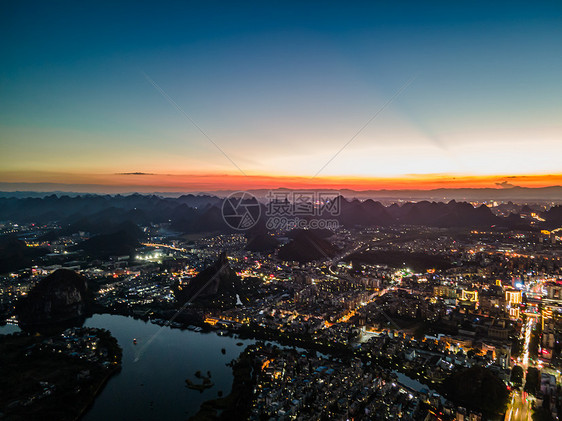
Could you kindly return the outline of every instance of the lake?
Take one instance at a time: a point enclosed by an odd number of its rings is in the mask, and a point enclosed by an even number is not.
[[[129,317],[107,314],[96,314],[85,321],[84,326],[109,330],[123,349],[122,370],[112,377],[95,400],[92,406],[82,419],[86,421],[109,420],[185,420],[197,412],[202,402],[218,397],[218,391],[222,391],[224,397],[230,393],[233,377],[231,369],[227,364],[238,356],[246,346],[257,341],[237,339],[230,336],[220,336],[213,332],[205,333],[163,327]],[[196,390],[188,389],[185,385],[186,377],[197,383],[201,383],[195,376],[195,371],[200,371],[204,376],[210,370],[214,386],[201,392]],[[429,387],[394,370],[400,383],[417,391],[426,388],[433,392]],[[8,334],[20,331],[19,327],[12,325],[0,326],[0,334]],[[225,355],[220,351],[225,348]],[[240,341],[243,345],[237,346]]]
[[[196,412],[204,401],[218,397],[218,391],[222,391],[224,396],[230,393],[233,377],[231,369],[227,364],[241,353],[245,347],[256,341],[238,339],[228,336],[220,336],[215,333],[202,333],[165,327],[123,316],[106,314],[97,314],[85,321],[84,326],[108,329],[117,340],[123,351],[122,369],[119,373],[111,377],[83,419],[88,421],[107,420],[185,420]],[[205,375],[210,370],[214,386],[201,392],[187,388],[185,381],[187,377],[196,383],[202,382],[194,376],[197,370]],[[0,326],[0,334],[8,334],[20,331],[19,327],[12,325]],[[244,346],[236,346],[237,342],[242,342]],[[132,343],[136,337],[137,345]],[[223,356],[222,347],[226,351]]]
[[[392,372],[397,375],[398,381],[399,383],[416,391],[419,392],[424,389],[432,393],[438,393],[432,389],[428,386],[414,379],[413,379],[406,375],[397,371],[398,370],[393,370]],[[445,398],[441,397],[440,398],[443,405],[446,401]]]
[[[231,368],[225,365],[238,356],[246,346],[256,341],[250,340],[241,340],[212,333],[207,334],[165,327],[123,316],[104,314],[94,316],[86,320],[83,326],[108,329],[117,340],[123,349],[122,371],[111,378],[86,415],[83,420],[184,420],[196,413],[204,401],[218,397],[218,390],[225,395],[230,393],[233,378]],[[200,371],[205,375],[210,370],[214,386],[201,392],[196,390],[188,389],[185,385],[186,377],[197,383],[201,382],[194,375],[196,371]],[[244,346],[237,346],[236,342],[243,342]],[[226,350],[225,355],[221,351],[222,347]],[[137,345],[132,343],[136,337]]]

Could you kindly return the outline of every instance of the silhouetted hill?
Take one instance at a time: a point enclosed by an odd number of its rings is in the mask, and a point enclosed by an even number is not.
[[[136,248],[140,246],[139,240],[145,236],[138,226],[130,222],[125,222],[117,227],[117,231],[107,234],[98,235],[84,241],[76,246],[76,249],[81,249],[92,256],[101,257],[105,257],[119,255],[129,255],[133,253]]]
[[[238,294],[243,301],[248,302],[248,290],[243,285],[241,281],[229,264],[226,254],[222,253],[218,260],[190,280],[187,285],[175,285],[174,292],[177,302],[183,304],[189,301],[199,305],[224,308],[234,307],[236,304],[236,295]]]
[[[73,271],[64,269],[59,269],[40,281],[29,291],[28,295],[20,299],[16,306],[16,313],[21,326],[25,327],[55,324],[83,317],[87,314],[93,299],[85,278]]]
[[[42,256],[48,253],[48,250],[41,248],[28,247],[25,243],[14,236],[2,236],[0,239],[0,273],[4,273],[19,270],[31,266],[35,258]]]
[[[396,204],[386,207],[379,202],[369,199],[363,202],[356,199],[349,201],[341,197],[341,213],[338,218],[339,222],[345,226],[386,226],[395,224],[432,226],[441,227],[487,227],[501,222],[502,219],[494,215],[486,205],[475,208],[469,203],[452,201],[448,203],[423,201],[419,202],[409,202],[400,206]]]
[[[296,261],[303,263],[318,260],[326,260],[337,255],[337,249],[328,241],[320,237],[310,230],[293,230],[289,235],[293,238],[290,242],[279,249],[278,256],[280,258],[287,261]]]
[[[457,202],[453,200],[448,203],[423,201],[415,203],[408,202],[401,206],[394,205],[388,208],[389,212],[395,217],[398,223],[408,225],[420,225],[442,227],[481,227],[490,226],[499,223],[501,219],[493,214],[485,204],[475,209],[471,204],[464,202]]]
[[[489,227],[498,223],[502,220],[499,217],[495,216],[487,206],[483,205],[475,208],[470,203],[457,203],[453,201],[453,203],[449,203],[447,211],[443,216],[436,220],[435,225],[441,227]]]
[[[511,213],[507,217],[503,218],[496,226],[507,228],[506,229],[518,230],[522,230],[529,229],[529,223],[519,215]]]
[[[502,212],[507,213],[511,213],[515,214],[519,213],[521,206],[517,205],[510,201],[507,203],[502,203],[497,206],[497,209]]]
[[[341,212],[338,219],[341,224],[345,226],[352,226],[357,225],[368,226],[372,225],[385,226],[392,223],[396,220],[389,214],[387,210],[380,202],[376,202],[370,199],[362,202],[356,199],[349,201],[340,196]]]
[[[198,209],[189,208],[187,205],[180,205],[181,207],[175,209],[173,215],[171,227],[175,230],[185,233],[218,232],[231,232],[232,230],[225,222],[222,216],[220,207],[216,206],[208,206]]]
[[[271,235],[267,233],[261,233],[253,235],[249,238],[246,247],[247,250],[255,252],[271,252],[275,250],[279,246],[279,242],[276,238]]]
[[[200,195],[184,195],[177,198],[160,197],[153,195],[132,194],[127,196],[117,195],[113,196],[105,195],[61,196],[51,195],[41,198],[36,197],[20,198],[0,198],[0,220],[8,220],[18,223],[33,222],[37,223],[58,222],[63,229],[55,231],[60,235],[69,235],[82,230],[96,235],[109,234],[117,231],[117,226],[126,222],[142,225],[159,224],[169,224],[173,230],[184,233],[219,232],[224,234],[236,231],[225,223],[222,213],[223,200],[216,196]],[[462,227],[469,228],[497,226],[510,227],[516,220],[495,216],[487,206],[474,207],[468,202],[453,200],[447,203],[428,201],[414,202],[384,206],[380,202],[369,199],[362,201],[355,199],[349,200],[340,196],[340,214],[332,216],[325,212],[322,218],[337,219],[341,225],[349,227],[358,226],[421,225],[440,227]],[[562,222],[560,206],[556,206],[543,214],[546,221],[543,226],[553,228]],[[504,211],[511,210],[513,212],[534,210],[533,206],[525,207],[511,203],[502,207]],[[266,207],[261,203],[262,214],[256,227],[265,231],[266,221],[265,214]],[[529,220],[517,221],[517,226],[521,228],[529,227]],[[511,189],[490,189],[501,192]],[[52,233],[48,238],[54,239]]]
[[[218,197],[214,196],[204,195],[200,195],[186,194],[188,195],[183,195],[175,199],[180,203],[184,204],[190,207],[197,209],[202,207],[215,206],[220,206],[222,203],[222,199]]]
[[[133,194],[129,195],[84,195],[74,196],[62,195],[58,196],[53,194],[44,197],[8,198],[0,198],[0,220],[9,220],[20,223],[33,222],[41,223],[56,221],[60,222],[63,227],[79,224],[73,229],[96,232],[96,226],[105,223],[115,225],[128,220],[138,224],[168,222],[176,208],[183,205],[197,210],[212,205],[216,205],[222,201],[217,196],[201,195],[188,195],[177,198],[167,198],[150,195]],[[85,225],[83,221],[93,225]]]
[[[546,220],[547,228],[553,229],[562,227],[562,205],[558,205],[551,208],[547,211],[542,214],[542,217]]]
[[[218,232],[231,230],[226,224],[223,218],[221,209],[215,205],[204,210],[194,221],[192,227],[192,232],[213,232],[218,231]]]

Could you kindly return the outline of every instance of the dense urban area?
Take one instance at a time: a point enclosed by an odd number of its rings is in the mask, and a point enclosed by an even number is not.
[[[562,235],[559,206],[553,203],[520,204],[490,201],[468,204],[467,219],[444,223],[432,223],[437,203],[420,202],[415,210],[419,222],[363,223],[348,213],[335,229],[260,230],[250,231],[186,229],[180,218],[156,221],[134,217],[138,210],[132,204],[121,219],[94,220],[92,215],[59,219],[45,215],[6,219],[0,223],[1,245],[0,310],[4,323],[21,325],[20,333],[0,336],[0,349],[20,349],[26,351],[10,360],[9,353],[3,351],[4,364],[39,364],[40,355],[57,356],[58,365],[75,364],[72,376],[48,381],[38,375],[21,380],[29,385],[15,392],[3,379],[0,416],[22,420],[30,407],[50,408],[44,403],[71,387],[78,394],[86,379],[106,381],[120,363],[120,351],[110,332],[73,326],[33,335],[37,315],[23,303],[36,300],[42,280],[75,278],[86,285],[78,293],[86,304],[75,315],[102,313],[126,315],[170,328],[198,331],[200,335],[229,335],[260,340],[232,360],[233,389],[230,395],[205,403],[192,419],[309,420],[347,419],[464,420],[502,419],[511,420],[557,420],[562,409],[562,393],[560,387],[562,320]],[[380,207],[390,214],[413,204],[400,203]],[[191,198],[214,215],[215,203],[203,204]],[[487,214],[479,220],[470,219],[472,210]],[[77,200],[51,197],[51,202]],[[360,201],[345,201],[350,206],[359,206]],[[440,203],[453,208],[458,202]],[[209,214],[202,213],[201,227]]]

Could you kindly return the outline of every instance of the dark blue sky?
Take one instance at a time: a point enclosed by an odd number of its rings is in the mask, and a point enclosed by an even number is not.
[[[562,3],[474,2],[358,2],[351,5],[340,2],[199,2],[129,2],[125,3],[69,2],[4,2],[1,7],[0,130],[3,152],[0,178],[12,180],[30,171],[81,173],[144,172],[203,173],[235,173],[239,171],[208,140],[145,79],[143,71],[161,87],[245,172],[253,174],[314,175],[405,82],[416,76],[414,82],[334,160],[324,169],[322,174],[365,177],[439,173],[496,174],[562,173],[562,84]]]

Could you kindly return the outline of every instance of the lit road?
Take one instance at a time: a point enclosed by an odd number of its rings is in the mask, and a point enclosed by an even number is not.
[[[143,245],[148,247],[163,248],[167,248],[173,250],[182,252],[186,252],[187,250],[183,248],[178,248],[170,245],[155,243],[140,243]]]
[[[534,318],[529,317],[525,326],[524,331],[524,338],[525,340],[523,349],[523,353],[522,364],[525,372],[528,367],[529,357],[529,347],[531,335],[532,330],[534,326]]]
[[[522,391],[514,391],[505,418],[506,421],[530,421],[532,416],[532,411],[530,403],[524,397],[524,395],[529,396]],[[523,337],[525,338],[523,350],[523,354],[521,363],[524,373],[522,389],[524,389],[526,372],[529,365],[529,347],[532,330],[535,322],[534,318],[529,317],[524,327]]]
[[[507,410],[505,421],[531,421],[532,411],[530,402],[523,398],[523,392],[514,392],[508,411]]]

